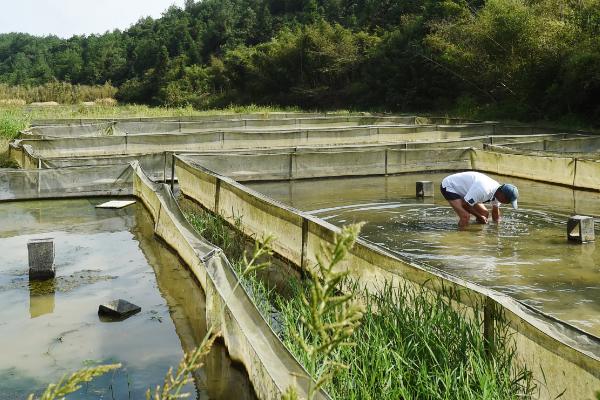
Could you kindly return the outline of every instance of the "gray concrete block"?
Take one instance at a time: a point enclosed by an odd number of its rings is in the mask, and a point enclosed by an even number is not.
[[[40,239],[30,239],[27,244],[28,248],[29,270],[29,278],[33,280],[42,280],[52,278],[55,276],[54,262],[55,253],[53,239],[51,238],[44,238]]]
[[[433,197],[434,195],[434,189],[433,182],[431,181],[417,181],[416,184],[416,197]]]
[[[593,241],[595,240],[594,220],[592,217],[586,216],[575,215],[575,216],[570,217],[567,223],[567,236],[569,240],[576,241],[581,243]]]
[[[98,310],[98,314],[103,317],[109,320],[122,320],[141,311],[141,307],[122,299],[117,299],[105,304],[100,305]]]

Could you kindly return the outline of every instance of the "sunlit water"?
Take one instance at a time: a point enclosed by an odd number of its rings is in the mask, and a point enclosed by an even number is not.
[[[439,192],[439,185],[445,174],[415,174],[401,176],[316,180],[270,183],[252,183],[251,187],[276,199],[317,216],[339,226],[357,221],[366,221],[360,236],[368,240],[407,258],[498,290],[600,337],[600,247],[596,243],[576,244],[566,240],[566,222],[569,215],[578,214],[600,216],[600,195],[511,178],[495,177],[499,182],[506,181],[516,184],[520,189],[519,211],[514,211],[508,206],[502,206],[502,222],[484,225],[473,224],[463,231],[457,229],[458,218]],[[434,199],[419,200],[415,198],[415,183],[419,180],[433,180],[436,189]]]
[[[120,210],[95,209],[94,205],[104,200],[37,201],[0,204],[0,337],[2,341],[0,356],[0,399],[25,398],[28,393],[38,392],[65,374],[86,366],[121,362],[123,367],[83,386],[71,399],[143,399],[147,388],[161,384],[169,367],[177,365],[184,351],[192,350],[200,343],[206,332],[204,294],[192,276],[175,255],[153,236],[152,222],[148,213],[139,203]],[[233,366],[224,348],[217,344],[207,358],[205,367],[196,374],[195,384],[185,387],[196,398],[227,399],[231,398],[252,399],[254,395],[245,372]],[[28,277],[27,242],[30,238],[54,237],[56,256],[56,278],[42,283],[30,283]],[[121,322],[102,322],[97,315],[98,304],[121,297],[142,307],[141,312]]]

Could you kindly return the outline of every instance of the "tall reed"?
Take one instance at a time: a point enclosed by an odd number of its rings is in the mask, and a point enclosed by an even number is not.
[[[325,388],[336,399],[511,399],[531,398],[535,388],[530,371],[516,362],[514,349],[505,326],[501,328],[492,347],[497,351],[490,353],[481,333],[481,326],[468,318],[464,312],[458,311],[450,304],[452,297],[434,296],[429,292],[409,290],[404,287],[386,286],[380,293],[370,293],[363,291],[360,295],[366,303],[366,310],[353,338],[355,346],[351,348],[341,347],[335,353],[336,360],[347,365]],[[315,340],[296,323],[299,316],[307,318],[311,311],[296,296],[286,300],[278,297],[278,305],[284,318],[285,331],[282,337],[285,343],[302,362],[309,362],[308,354],[297,343],[295,336],[304,336],[306,340]],[[297,284],[300,294],[307,291],[306,284]]]
[[[118,90],[109,83],[102,85],[88,86],[90,85],[76,85],[66,82],[53,81],[39,86],[9,86],[5,84],[0,84],[0,100],[22,100],[28,103],[39,102],[57,102],[61,104],[75,104],[92,101],[99,99],[113,98]]]

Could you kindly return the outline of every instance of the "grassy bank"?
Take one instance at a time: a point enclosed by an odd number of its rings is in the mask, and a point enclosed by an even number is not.
[[[353,337],[354,346],[343,346],[335,350],[335,361],[346,365],[325,388],[336,399],[505,399],[530,398],[534,388],[530,373],[524,366],[516,367],[511,339],[501,332],[491,347],[496,351],[489,352],[481,335],[481,326],[468,320],[464,314],[449,306],[452,296],[431,298],[431,294],[409,292],[401,287],[388,287],[378,293],[355,293],[365,299],[366,311]],[[311,310],[301,299],[303,294],[308,297],[309,284],[294,278],[289,280],[291,295],[281,296],[254,274],[243,279],[262,313],[278,311],[282,325],[279,335],[286,345],[305,366],[311,361],[297,339],[316,344],[318,340],[297,321],[309,319]],[[186,215],[192,224],[205,238],[222,247],[235,265],[241,258],[244,240],[238,232],[229,228],[223,220],[207,212],[188,209]]]
[[[9,168],[16,167],[16,165],[8,159],[8,145],[11,140],[18,136],[19,132],[30,124],[28,117],[21,112],[17,107],[8,107],[6,108],[0,108],[0,168]]]
[[[19,115],[29,121],[39,119],[85,118],[117,118],[140,117],[169,117],[176,116],[180,117],[193,116],[204,116],[239,113],[249,113],[288,112],[301,111],[296,108],[287,108],[264,106],[249,105],[245,106],[231,106],[220,109],[204,110],[197,110],[191,107],[181,107],[177,108],[163,107],[152,107],[145,105],[132,105],[131,104],[114,106],[106,105],[95,105],[91,106],[79,105],[35,106],[16,106],[0,105],[0,115],[7,113]]]
[[[366,300],[366,311],[353,338],[355,346],[337,349],[336,360],[350,367],[342,370],[326,388],[335,399],[510,399],[531,397],[534,389],[530,374],[523,366],[513,369],[514,353],[507,335],[500,335],[493,347],[498,350],[488,355],[481,333],[481,327],[467,320],[464,314],[453,309],[449,303],[450,299],[439,297],[433,298],[425,293],[412,293],[401,287],[387,287],[379,293],[360,293]],[[279,297],[275,300],[283,315],[285,331],[281,339],[303,364],[309,361],[293,337],[298,336],[314,341],[307,332],[301,329],[296,322],[299,318],[306,318],[310,311],[299,300],[301,292],[307,292],[303,284],[297,284],[298,295],[285,300]]]
[[[15,166],[8,161],[6,156],[9,141],[18,136],[19,132],[27,127],[32,120],[49,119],[84,118],[121,118],[144,117],[172,117],[205,116],[226,114],[249,113],[288,112],[301,111],[296,108],[281,108],[265,106],[232,106],[221,109],[208,110],[202,111],[196,110],[191,107],[174,108],[162,107],[151,107],[144,105],[128,105],[110,106],[96,105],[92,106],[76,105],[42,106],[0,105],[0,168]]]
[[[210,242],[220,247],[224,252],[235,271],[240,275],[245,266],[244,259],[244,252],[247,251],[251,253],[249,243],[244,235],[238,230],[231,229],[230,227],[222,218],[204,210],[200,210],[195,205],[183,199],[180,204],[186,218],[195,229],[199,233]],[[252,294],[253,300],[267,321],[272,322],[271,318],[272,304],[274,300],[275,286],[266,284],[259,276],[264,277],[266,271],[257,271],[249,274],[242,279],[242,284],[248,292]]]

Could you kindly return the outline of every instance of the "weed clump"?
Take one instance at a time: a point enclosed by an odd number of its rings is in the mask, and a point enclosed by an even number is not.
[[[508,335],[499,333],[493,347],[496,351],[490,354],[481,333],[480,326],[452,307],[450,298],[440,296],[432,297],[431,293],[387,285],[381,292],[371,293],[364,291],[357,293],[365,302],[365,312],[352,340],[357,344],[351,348],[343,347],[336,350],[335,359],[349,367],[339,372],[326,388],[333,397],[339,399],[362,399],[366,398],[389,399],[500,399],[531,398],[534,389],[531,374],[524,366],[515,368],[515,354]],[[300,335],[313,341],[306,331],[300,329],[295,322],[299,313],[306,317],[310,311],[295,297],[288,300],[278,298],[278,306],[283,312],[285,330],[282,339],[297,357],[304,362],[308,362],[307,354],[293,337]],[[307,292],[306,284],[297,284],[299,293]]]
[[[0,139],[11,140],[18,136],[19,132],[27,127],[29,123],[29,119],[27,115],[24,114],[15,108],[8,108],[4,109],[0,109]]]

